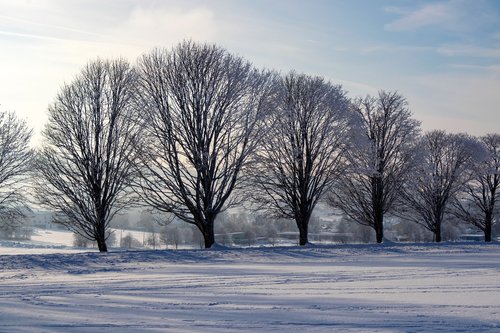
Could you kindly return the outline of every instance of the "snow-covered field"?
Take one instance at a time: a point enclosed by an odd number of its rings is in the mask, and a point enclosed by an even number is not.
[[[72,253],[89,251],[85,249],[78,249],[73,247],[73,233],[66,231],[34,229],[34,233],[31,237],[31,240],[16,241],[14,240],[4,240],[0,239],[0,255],[36,254],[59,253]]]
[[[78,248],[74,247],[74,235],[71,231],[56,230],[35,228],[30,240],[6,240],[0,239],[0,255],[29,254],[69,253],[88,252],[94,250],[91,248]],[[141,231],[114,229],[111,229],[115,234],[118,239],[123,236],[130,235],[140,242],[144,238],[146,233]]]
[[[88,253],[13,255],[0,255],[0,332],[333,332],[500,332],[500,244],[387,245],[347,245],[300,248],[273,248],[119,252],[106,254]]]

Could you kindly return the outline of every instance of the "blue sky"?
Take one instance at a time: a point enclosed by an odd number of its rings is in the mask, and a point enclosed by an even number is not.
[[[500,131],[500,0],[472,0],[424,1],[319,0],[303,1],[288,0],[148,1],[117,0],[90,1],[0,0],[0,109],[17,111],[39,133],[46,119],[46,110],[64,82],[69,82],[86,62],[97,57],[124,57],[133,62],[141,54],[157,46],[169,47],[186,38],[217,43],[261,66],[287,71],[291,70],[324,76],[334,82],[343,84],[351,97],[376,94],[379,89],[397,90],[407,97],[416,118],[422,121],[423,130],[441,128],[453,132],[467,132],[476,135]]]

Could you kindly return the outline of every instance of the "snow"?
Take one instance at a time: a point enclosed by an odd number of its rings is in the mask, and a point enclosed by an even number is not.
[[[73,233],[68,231],[52,230],[38,228],[34,228],[31,240],[4,240],[0,239],[0,255],[34,254],[65,253],[75,253],[89,251],[89,249],[82,249],[73,247]]]
[[[40,228],[33,228],[33,234],[30,240],[6,240],[0,239],[0,255],[31,254],[69,253],[77,253],[93,251],[97,251],[97,249],[74,247],[74,236],[73,232],[61,230],[44,229]],[[134,237],[137,241],[141,243],[148,233],[142,231],[115,229],[110,229],[118,239],[127,235]]]
[[[500,332],[500,244],[485,244],[461,243],[436,245],[424,244],[349,245],[239,249],[136,251],[108,253],[62,253],[0,256],[0,332],[265,332]]]
[[[35,228],[34,233],[31,237],[31,240],[42,244],[59,245],[70,247],[73,246],[74,238],[74,234],[68,231],[52,230],[48,230]]]

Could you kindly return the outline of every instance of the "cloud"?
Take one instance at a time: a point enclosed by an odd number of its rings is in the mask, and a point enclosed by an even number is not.
[[[6,36],[23,38],[28,39],[32,39],[48,41],[57,41],[62,42],[67,41],[64,39],[50,36],[46,36],[37,34],[23,33],[11,31],[6,31],[0,30],[0,35]]]
[[[400,14],[401,17],[390,23],[385,25],[385,29],[392,31],[402,31],[415,30],[419,28],[431,25],[439,25],[448,24],[455,21],[457,18],[457,14],[453,7],[448,3],[440,3],[436,4],[428,4],[414,11],[406,12],[400,9],[394,7],[386,8],[386,11],[392,13]]]
[[[78,29],[67,26],[59,25],[51,23],[43,22],[39,22],[35,16],[29,19],[20,18],[20,17],[4,15],[0,15],[0,20],[8,24],[6,25],[12,29],[20,29],[20,28],[29,30],[48,30],[57,31],[68,32],[72,34],[86,35],[93,38],[100,36],[100,34],[98,33],[86,30]]]
[[[109,32],[109,39],[113,39],[124,43],[128,43],[145,47],[158,46],[168,46],[183,39],[191,39],[207,41],[212,40],[216,37],[218,31],[214,12],[208,8],[203,6],[186,9],[171,7],[148,7],[136,6],[130,13],[124,22],[116,27],[114,30]]]
[[[27,2],[4,2],[0,0],[2,11],[0,18],[0,73],[0,98],[1,108],[15,111],[22,117],[27,119],[30,126],[38,133],[46,119],[45,111],[64,82],[70,82],[86,62],[99,57],[113,57],[120,56],[134,62],[136,57],[154,47],[161,46],[169,47],[183,39],[191,38],[195,40],[210,41],[217,37],[218,30],[215,13],[203,5],[183,8],[176,4],[162,3],[156,5],[152,2],[137,2],[122,5],[122,2],[99,2],[99,9],[83,2],[70,2],[33,1],[33,7]]]
[[[466,132],[476,135],[482,135],[487,133],[499,131],[498,116],[498,105],[500,105],[500,73],[495,71],[485,72],[473,72],[467,73],[447,73],[423,75],[413,78],[413,84],[408,95],[411,109],[414,110],[416,118],[423,121],[423,126],[425,130],[441,128],[453,132]]]
[[[362,54],[381,53],[389,53],[402,52],[409,53],[424,52],[435,51],[434,47],[427,46],[409,45],[399,45],[386,43],[384,44],[378,44],[368,45],[357,50]]]
[[[498,22],[498,15],[488,2],[484,0],[466,1],[468,0],[450,0],[440,2],[427,4],[415,9],[408,9],[397,7],[389,7],[385,8],[386,13],[398,14],[399,18],[385,25],[385,29],[389,31],[414,31],[422,28],[431,27],[435,27],[451,31],[459,32],[474,31],[490,24]]]
[[[449,67],[455,69],[462,69],[476,71],[482,71],[494,73],[500,73],[500,65],[481,65],[461,64],[449,64]]]
[[[437,51],[439,54],[452,57],[457,56],[464,56],[486,58],[500,58],[500,48],[490,47],[482,47],[473,45],[453,44],[448,45],[444,45],[438,48]]]

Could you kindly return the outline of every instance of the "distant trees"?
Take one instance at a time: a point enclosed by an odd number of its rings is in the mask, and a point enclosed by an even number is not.
[[[29,145],[32,135],[32,130],[28,128],[26,122],[17,118],[13,112],[0,111],[0,224],[7,225],[15,224],[20,218],[24,216],[25,196],[23,191],[30,171],[32,167],[33,152]]]
[[[138,62],[141,124],[145,136],[142,159],[139,168],[141,177],[137,184],[142,199],[159,211],[172,213],[181,220],[196,226],[203,235],[206,249],[214,244],[214,222],[216,217],[224,208],[238,203],[238,198],[231,195],[241,184],[240,172],[254,150],[260,135],[259,124],[265,114],[267,106],[266,100],[272,89],[273,82],[271,74],[255,70],[250,63],[214,45],[183,42],[171,50],[156,50],[140,58]]]
[[[480,138],[479,141],[484,151],[484,156],[477,157],[472,161],[471,170],[471,178],[465,185],[462,191],[453,202],[453,208],[452,213],[458,218],[477,227],[484,232],[484,240],[489,243],[492,239],[492,228],[498,217],[500,209],[497,204],[500,199],[500,135],[496,134],[489,134]]]
[[[49,118],[43,134],[44,140],[37,159],[37,168],[36,197],[41,204],[57,212],[57,222],[86,238],[96,241],[100,252],[107,251],[106,239],[109,237],[108,226],[111,219],[118,211],[132,203],[130,184],[134,169],[132,167],[136,162],[136,150],[132,149],[132,143],[137,141],[140,128],[138,122],[133,119],[136,81],[136,72],[126,61],[120,60],[109,61],[97,60],[88,64],[71,84],[63,86],[55,101],[49,108]]]
[[[418,121],[412,118],[412,114],[408,108],[406,99],[400,93],[380,91],[377,97],[368,96],[363,99],[359,98],[354,101],[352,107],[359,118],[359,126],[355,132],[361,135],[352,136],[347,156],[348,167],[339,177],[336,187],[329,197],[329,202],[331,206],[340,210],[352,220],[374,229],[377,243],[381,243],[383,239],[383,225],[384,215],[394,209],[399,190],[407,179],[413,166],[413,148],[420,131]]]
[[[481,148],[472,137],[462,134],[448,134],[443,131],[437,130],[426,133],[419,142],[420,150],[419,163],[411,177],[401,189],[401,201],[405,208],[401,212],[403,217],[421,225],[433,233],[435,242],[440,242],[442,238],[441,229],[445,214],[449,213],[449,205],[455,196],[470,179],[470,169],[475,155],[481,152]]]
[[[308,226],[314,208],[324,192],[330,190],[340,173],[347,145],[350,121],[349,102],[340,86],[332,84],[319,77],[312,77],[291,72],[279,81],[277,97],[273,104],[274,109],[266,119],[267,127],[250,169],[252,176],[251,181],[255,187],[252,191],[254,199],[264,208],[278,217],[284,217],[294,220],[299,231],[299,245],[305,245],[308,241]]]

